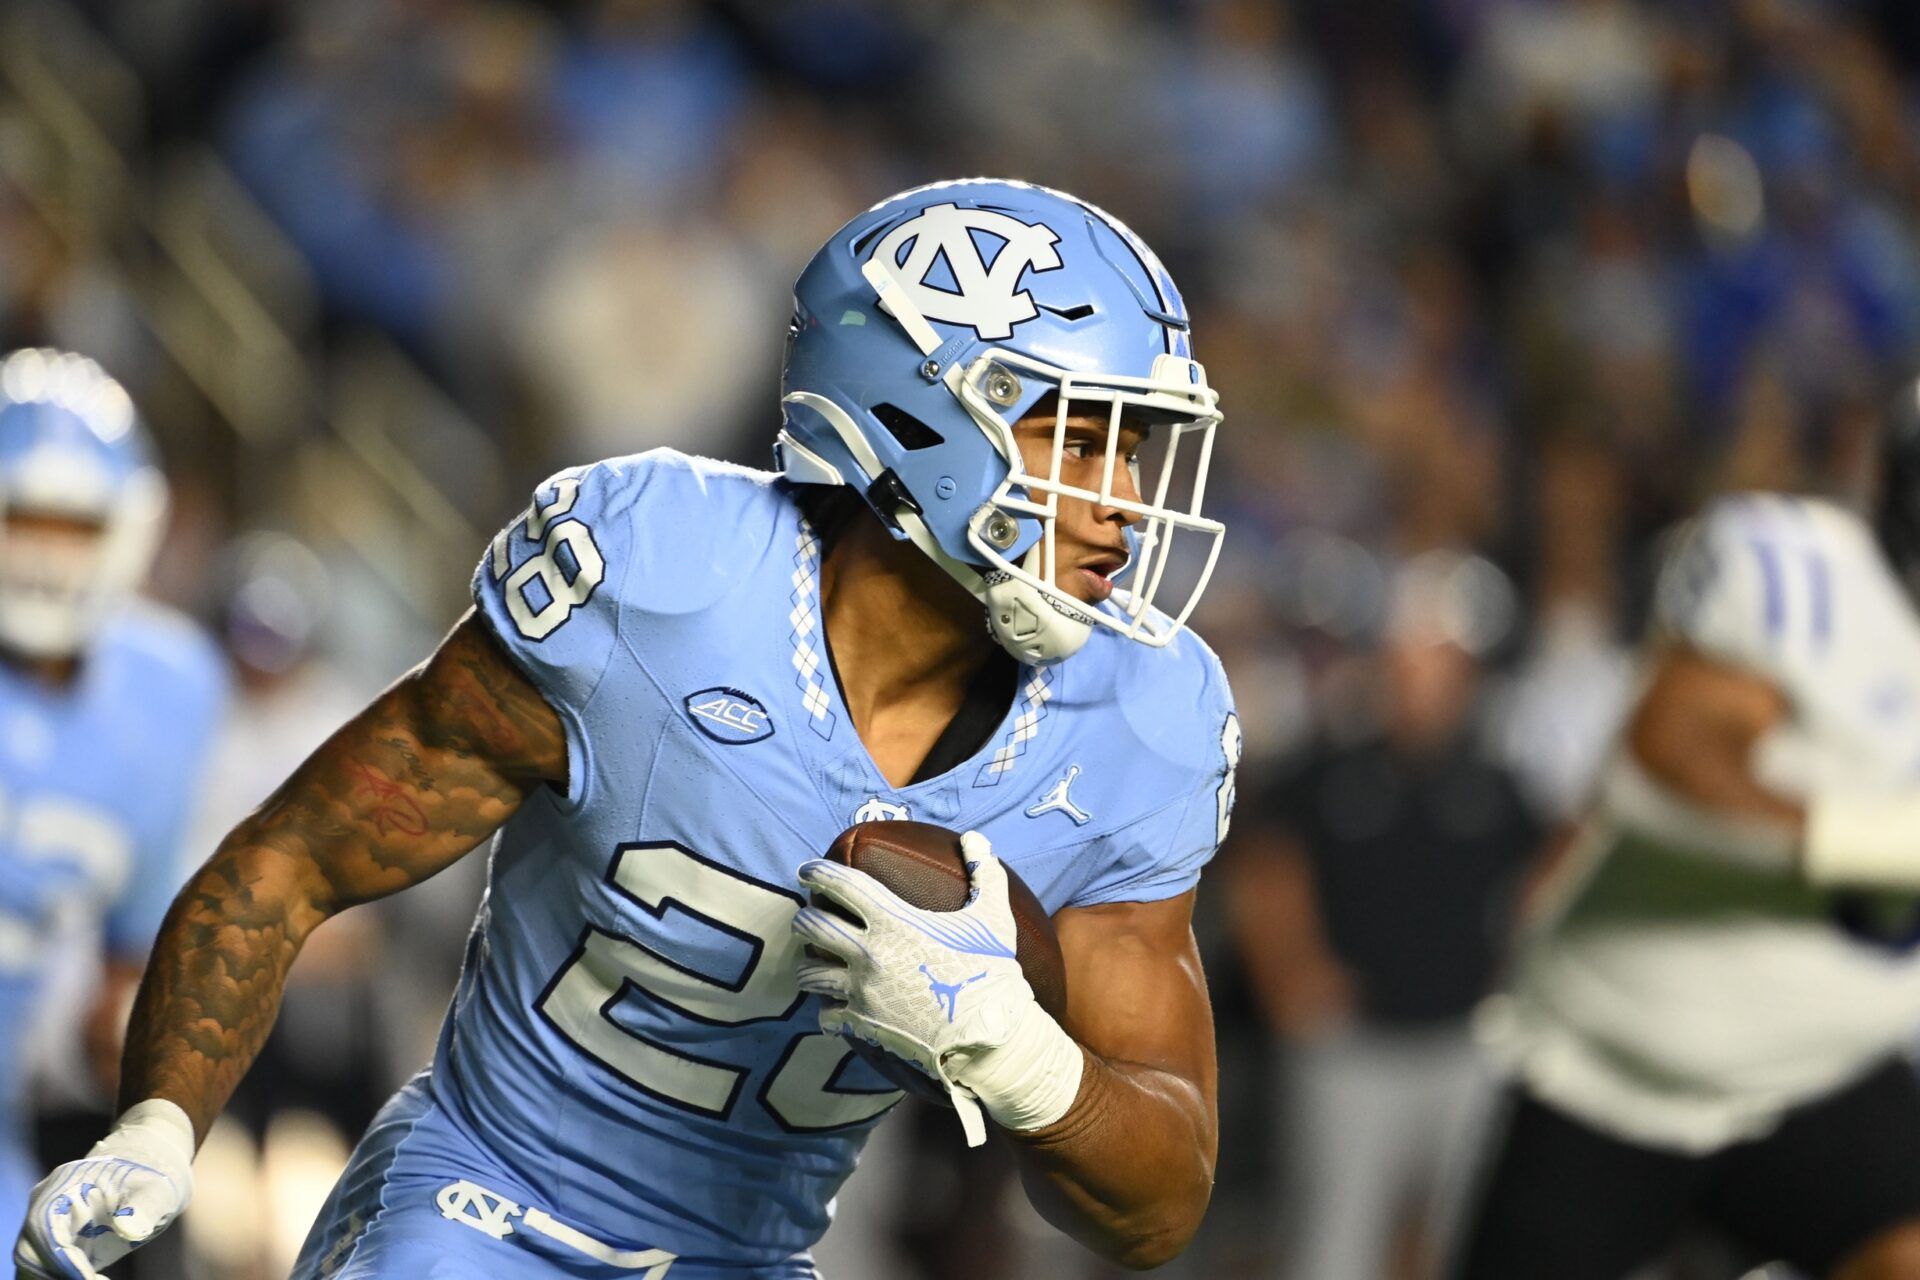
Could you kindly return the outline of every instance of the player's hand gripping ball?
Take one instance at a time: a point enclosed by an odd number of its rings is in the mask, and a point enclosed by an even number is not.
[[[813,905],[797,913],[794,927],[811,952],[799,971],[800,986],[828,1000],[820,1018],[823,1031],[845,1035],[859,1055],[904,1090],[959,1106],[966,1122],[973,1104],[968,1089],[953,1078],[951,1054],[993,1049],[1012,1036],[1025,1006],[1035,1004],[1056,1022],[1066,1011],[1065,967],[1050,920],[1032,891],[994,856],[985,837],[915,821],[861,823],[840,834],[826,855],[800,867],[800,880],[813,891]]]

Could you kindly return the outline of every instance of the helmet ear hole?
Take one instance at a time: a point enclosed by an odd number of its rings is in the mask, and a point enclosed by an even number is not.
[[[871,411],[873,415],[906,450],[914,451],[938,446],[946,442],[944,437],[920,419],[890,403],[882,403],[874,406]]]

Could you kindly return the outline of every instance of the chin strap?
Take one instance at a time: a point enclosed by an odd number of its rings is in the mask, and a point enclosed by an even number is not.
[[[989,633],[1004,650],[1026,665],[1041,666],[1054,664],[1076,653],[1090,637],[1092,623],[1080,610],[1073,610],[1006,570],[984,572],[947,554],[919,514],[905,506],[893,512],[894,521],[907,538],[949,576],[984,605]],[[867,441],[842,408],[827,397],[810,392],[792,392],[783,401],[814,411],[827,421],[857,464],[870,477],[877,477],[885,470]],[[847,477],[782,431],[779,444],[788,476],[802,483],[848,483]],[[1021,569],[1036,577],[1042,570],[1039,542],[1022,559]]]
[[[1049,666],[1075,654],[1091,636],[1091,621],[1067,612],[1036,587],[1005,571],[983,572],[946,554],[919,515],[905,508],[895,514],[899,525],[914,545],[985,606],[988,631],[997,644],[1022,663],[1033,666]],[[1040,544],[1036,544],[1025,556],[1021,568],[1032,574],[1040,569]]]
[[[1009,573],[1002,571],[986,575],[986,587],[980,598],[986,606],[989,631],[1000,645],[1029,665],[1044,666],[1072,656],[1088,641],[1093,623],[1078,611],[1070,612],[1049,595]],[[1030,574],[1040,570],[1040,548],[1036,545],[1025,558],[1021,567]]]

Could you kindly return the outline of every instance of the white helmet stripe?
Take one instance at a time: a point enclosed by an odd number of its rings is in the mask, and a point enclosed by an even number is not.
[[[936,332],[907,296],[906,291],[884,264],[877,259],[870,259],[861,266],[862,274],[876,290],[882,307],[895,317],[923,355],[931,356],[943,344]]]

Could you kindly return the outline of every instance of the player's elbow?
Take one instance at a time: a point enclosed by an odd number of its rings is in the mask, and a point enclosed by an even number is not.
[[[1197,1214],[1189,1221],[1173,1224],[1119,1241],[1113,1249],[1103,1251],[1108,1260],[1128,1270],[1147,1271],[1165,1265],[1180,1255],[1189,1245],[1197,1232],[1200,1220]]]
[[[224,919],[242,912],[251,920],[271,924],[297,943],[337,910],[320,867],[303,849],[286,847],[272,838],[257,812],[235,829],[188,881],[176,898],[176,907],[185,900]]]
[[[1153,1270],[1170,1262],[1185,1250],[1191,1236],[1179,1239],[1145,1242],[1127,1251],[1111,1255],[1110,1260],[1125,1269],[1135,1271]]]
[[[1211,1179],[1203,1179],[1186,1194],[1162,1198],[1148,1211],[1120,1224],[1095,1248],[1108,1260],[1128,1270],[1145,1271],[1165,1265],[1180,1255],[1193,1240],[1204,1217],[1211,1193]]]
[[[1675,700],[1650,697],[1643,700],[1627,726],[1625,744],[1629,757],[1650,779],[1687,800],[1702,801],[1708,799],[1712,789],[1703,780],[1719,762],[1713,758],[1720,754],[1720,743],[1703,730],[1703,719],[1688,714],[1684,706],[1675,706]]]

